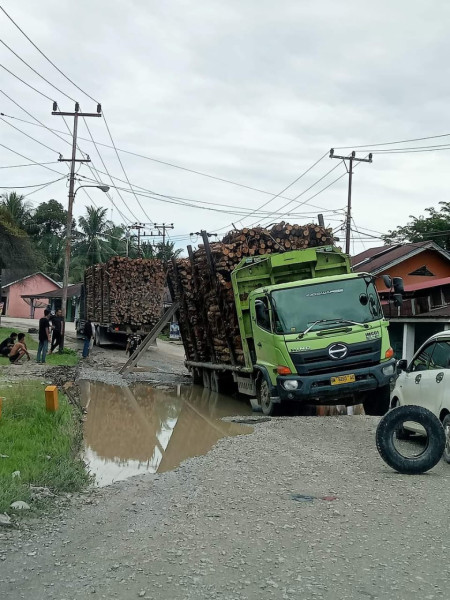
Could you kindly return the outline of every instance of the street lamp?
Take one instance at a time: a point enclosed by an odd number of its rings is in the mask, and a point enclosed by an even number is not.
[[[73,195],[69,200],[66,231],[66,240],[65,255],[63,277],[62,304],[61,308],[64,321],[64,325],[62,331],[60,347],[61,352],[64,348],[65,325],[66,315],[66,309],[68,289],[69,270],[70,266],[71,244],[72,221],[73,215],[73,205],[77,191],[82,188],[90,187],[99,189],[105,193],[109,191],[110,187],[108,185],[100,184],[98,185],[81,185],[75,189]]]

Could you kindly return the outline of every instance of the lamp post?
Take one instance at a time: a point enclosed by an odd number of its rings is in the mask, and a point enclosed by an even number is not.
[[[63,285],[61,306],[63,319],[64,319],[61,335],[61,341],[59,349],[60,353],[64,348],[65,327],[66,315],[66,311],[68,288],[69,270],[70,266],[71,246],[72,221],[73,217],[73,205],[77,191],[82,188],[90,187],[99,189],[106,193],[110,190],[109,186],[101,184],[97,185],[81,185],[75,189],[74,193],[69,196],[69,201],[67,217],[66,234],[66,240],[65,255],[63,277]]]

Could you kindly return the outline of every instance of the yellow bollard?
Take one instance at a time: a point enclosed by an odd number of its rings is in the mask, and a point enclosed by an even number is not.
[[[58,390],[57,386],[51,385],[53,386],[47,386],[45,389],[46,411],[56,412],[59,408],[58,397]]]
[[[5,399],[4,397],[0,397],[0,418],[1,420],[2,410],[2,404],[4,399]]]

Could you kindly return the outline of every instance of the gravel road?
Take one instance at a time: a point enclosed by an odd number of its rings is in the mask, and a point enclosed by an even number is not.
[[[139,477],[71,499],[63,513],[20,530],[0,530],[0,599],[13,600],[21,598],[71,600],[96,597],[100,598],[177,600],[330,599],[431,599],[448,597],[448,515],[450,466],[441,462],[429,475],[400,476],[383,464],[376,451],[374,440],[377,418],[364,416],[318,418],[282,418],[256,424],[254,434],[221,440],[206,456],[188,460],[175,471],[157,476]]]

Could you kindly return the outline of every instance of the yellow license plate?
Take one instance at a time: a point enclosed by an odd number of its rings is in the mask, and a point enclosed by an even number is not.
[[[331,377],[331,385],[338,385],[347,383],[351,383],[355,382],[355,375],[353,374],[347,374],[349,375],[344,375],[335,377]]]

